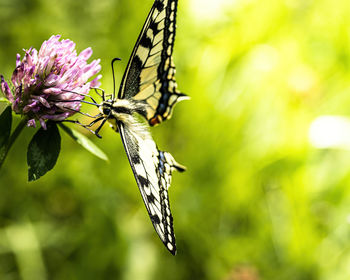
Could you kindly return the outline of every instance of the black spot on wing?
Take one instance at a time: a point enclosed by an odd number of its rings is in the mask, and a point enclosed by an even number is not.
[[[150,203],[154,203],[155,199],[155,197],[152,193],[149,195],[147,195],[148,202]]]
[[[156,0],[154,4],[155,8],[160,12],[164,9],[164,5],[160,0]]]
[[[150,49],[152,48],[152,42],[151,38],[148,37],[146,33],[142,36],[142,37],[140,41],[140,45],[143,47]]]
[[[146,178],[141,175],[139,175],[137,176],[138,180],[143,187],[146,186],[148,186],[149,180],[148,182],[147,178]]]
[[[156,224],[160,224],[160,220],[158,216],[156,215],[150,215],[150,216],[152,223]]]
[[[136,55],[135,56],[131,64],[129,72],[126,81],[125,93],[125,97],[123,98],[131,98],[131,97],[136,95],[139,91],[140,81],[140,75],[142,68],[142,62],[140,58]]]
[[[157,23],[154,21],[150,23],[149,27],[153,32],[153,34],[154,36],[158,34],[161,30],[158,29],[158,23]]]
[[[131,154],[130,156],[133,163],[136,164],[140,164],[141,162],[141,160],[138,154]]]

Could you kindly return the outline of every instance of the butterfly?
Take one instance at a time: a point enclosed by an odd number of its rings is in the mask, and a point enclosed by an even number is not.
[[[98,133],[105,122],[109,122],[112,128],[119,133],[135,178],[151,221],[158,235],[168,250],[175,256],[176,247],[172,216],[169,203],[168,190],[171,182],[172,172],[176,170],[181,172],[185,170],[185,167],[176,162],[170,153],[159,150],[149,131],[149,126],[154,126],[170,118],[175,104],[182,100],[188,99],[188,96],[177,90],[177,84],[175,78],[175,67],[172,56],[175,36],[176,24],[177,0],[155,0],[135,45],[125,70],[117,96],[113,93],[110,99],[105,99],[104,93],[100,96],[104,99],[101,104],[92,103],[99,107],[100,113],[89,126],[102,120],[100,126],[93,132],[100,137]],[[112,60],[112,70],[114,74],[113,64],[118,58]]]

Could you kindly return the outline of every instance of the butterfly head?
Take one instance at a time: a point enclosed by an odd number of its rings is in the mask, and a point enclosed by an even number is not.
[[[100,108],[99,108],[102,115],[106,120],[114,125],[116,121],[120,121],[126,124],[133,123],[133,116],[132,116],[135,111],[133,103],[128,100],[122,99],[117,99],[115,100],[109,99],[102,102]]]
[[[109,118],[112,112],[113,102],[113,100],[109,99],[104,101],[103,101],[100,107],[99,108],[101,113],[102,113],[105,118]]]

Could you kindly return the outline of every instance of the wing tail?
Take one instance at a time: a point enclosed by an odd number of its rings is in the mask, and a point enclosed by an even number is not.
[[[159,153],[163,153],[165,156],[166,162],[171,166],[172,170],[176,170],[180,172],[182,172],[186,171],[186,167],[182,165],[175,161],[174,157],[170,154],[171,153],[159,151]]]

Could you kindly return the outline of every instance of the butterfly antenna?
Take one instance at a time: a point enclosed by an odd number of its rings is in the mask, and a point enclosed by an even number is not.
[[[118,58],[114,58],[111,62],[112,71],[113,79],[113,91],[112,100],[116,99],[115,98],[115,92],[116,88],[115,79],[114,64],[116,61],[120,61],[122,59]]]
[[[64,103],[75,102],[79,102],[92,105],[99,107],[101,106],[101,104],[97,104],[97,103],[90,102],[83,100],[55,100],[55,103]]]
[[[88,97],[95,103],[97,104],[97,103],[92,96],[91,96],[87,94],[77,92],[63,89],[61,89],[61,91],[66,92],[73,93],[81,96]]]

